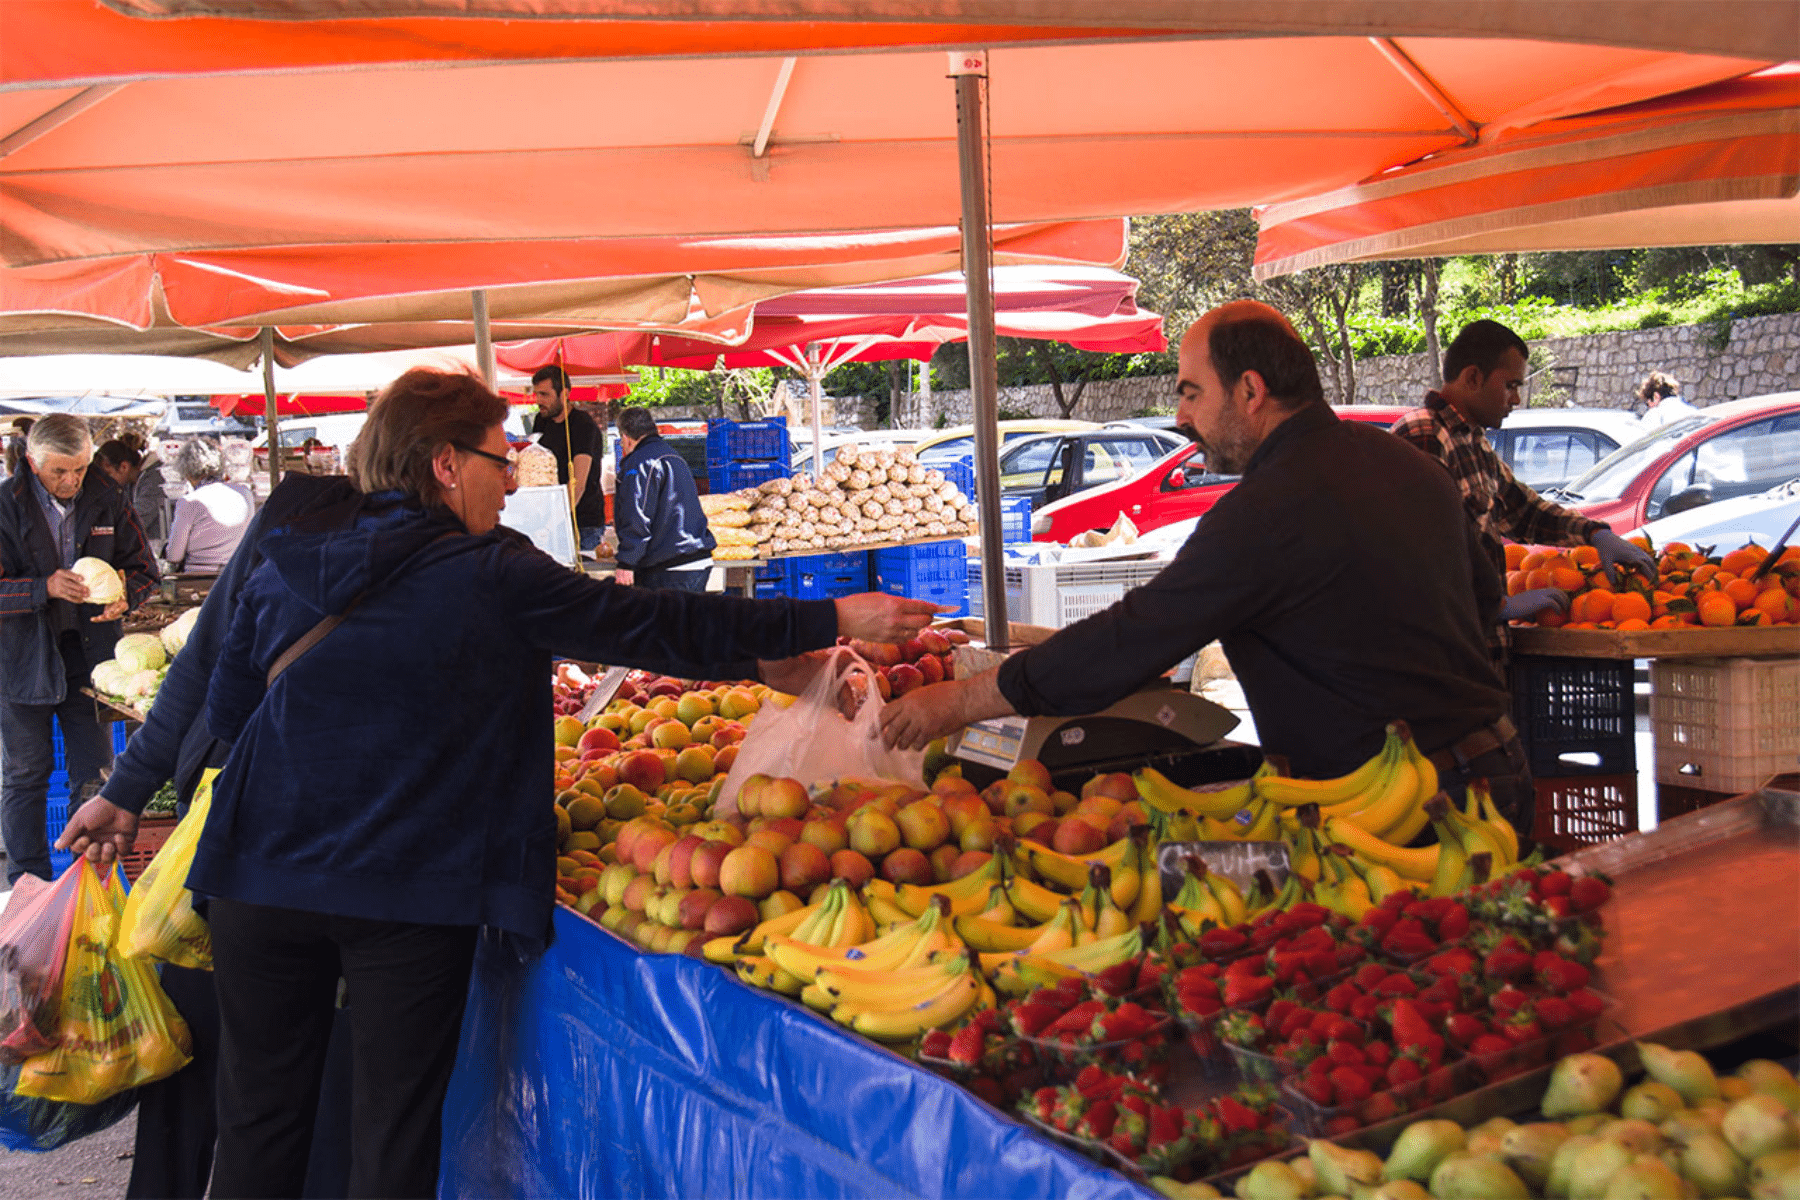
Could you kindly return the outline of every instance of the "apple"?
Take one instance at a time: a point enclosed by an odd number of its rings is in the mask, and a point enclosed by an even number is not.
[[[718,705],[718,714],[729,720],[741,720],[745,717],[758,711],[762,705],[754,694],[743,688],[729,689]]]
[[[689,887],[694,885],[691,870],[692,855],[705,841],[690,832],[679,839],[670,850],[669,880],[675,887]]]
[[[619,776],[622,782],[631,784],[646,793],[652,793],[670,780],[661,757],[652,751],[638,750],[625,755],[618,765]]]
[[[778,830],[765,827],[754,831],[747,837],[744,845],[761,847],[778,859],[794,842],[793,838]]]
[[[724,725],[711,735],[710,741],[714,748],[722,750],[741,743],[747,735],[747,730],[740,724],[733,722]]]
[[[651,723],[659,718],[659,714],[648,708],[634,710],[630,715],[626,726],[632,736],[644,734]]]
[[[553,738],[556,745],[561,746],[576,747],[585,729],[583,724],[573,716],[562,716],[556,718],[553,724]]]
[[[598,728],[604,728],[610,730],[617,736],[623,731],[628,729],[628,716],[618,712],[608,712],[598,715],[589,725],[589,729]]]
[[[719,872],[719,886],[726,894],[759,899],[775,891],[779,885],[779,866],[775,855],[762,846],[747,844],[735,848],[726,855]]]
[[[1012,820],[1012,831],[1016,836],[1023,837],[1028,836],[1036,829],[1046,823],[1055,824],[1055,818],[1043,813],[1033,812],[1027,812]]]
[[[1051,841],[1052,847],[1060,853],[1075,856],[1095,853],[1107,845],[1107,836],[1105,831],[1088,820],[1081,813],[1075,813],[1057,823],[1057,829]]]
[[[1015,818],[1027,812],[1036,812],[1051,816],[1054,811],[1054,806],[1045,790],[1032,785],[1012,781],[1005,784],[1004,805],[1005,814]]]
[[[927,852],[943,844],[948,836],[951,828],[942,808],[935,801],[920,799],[907,804],[896,816],[895,821],[907,846]]]
[[[790,843],[798,840],[805,825],[801,820],[794,818],[763,818],[762,827],[779,833],[786,837]]]
[[[760,811],[762,815],[771,817],[792,818],[802,817],[810,806],[810,799],[803,784],[796,780],[788,778],[776,778],[767,784],[761,796]]]
[[[922,886],[934,883],[935,875],[930,862],[924,853],[914,848],[902,847],[892,851],[882,860],[881,875],[896,885],[908,883]]]
[[[800,840],[788,846],[779,857],[780,880],[782,888],[797,892],[805,891],[831,878],[831,865],[829,856],[817,846]]]
[[[672,718],[659,724],[653,724],[647,731],[651,736],[652,745],[657,748],[679,751],[689,746],[693,739],[688,726]]]
[[[694,835],[707,840],[724,841],[734,846],[742,843],[744,839],[744,830],[729,820],[710,820],[693,826],[688,831]]]
[[[679,838],[672,829],[660,824],[641,833],[634,843],[632,858],[633,865],[643,874],[652,874],[657,858],[666,847],[672,846]]]
[[[948,798],[952,796],[964,794],[974,796],[979,796],[979,790],[968,780],[957,774],[940,773],[934,780],[930,789],[932,793]]]
[[[713,767],[715,774],[722,776],[730,772],[735,763],[739,748],[734,744],[715,749],[713,763]]]
[[[652,865],[652,873],[656,879],[657,883],[666,887],[675,885],[672,876],[672,866],[675,846],[679,844],[679,839],[661,846]]]
[[[1012,782],[1030,786],[1047,793],[1053,788],[1049,771],[1040,761],[1033,759],[1021,759],[1008,772],[1007,779]]]
[[[699,930],[705,927],[707,914],[713,903],[720,899],[722,894],[715,889],[701,888],[689,892],[680,902],[677,913],[678,923],[682,929]]]
[[[761,798],[768,785],[773,781],[771,777],[761,772],[750,776],[742,781],[736,800],[736,810],[741,816],[752,817],[761,815]]]
[[[663,693],[655,696],[647,707],[648,711],[661,718],[672,720],[676,718],[678,704],[674,694]]]
[[[908,663],[904,663],[886,668],[886,674],[893,696],[897,697],[902,696],[924,685],[925,679],[919,668]]]
[[[600,726],[586,728],[576,744],[577,748],[585,754],[592,751],[612,752],[620,749],[620,740],[614,731]]]
[[[870,804],[858,810],[848,819],[847,828],[850,847],[871,861],[882,858],[901,844],[901,833],[893,818]]]
[[[691,728],[703,719],[714,716],[716,709],[710,697],[701,692],[689,692],[678,698],[675,716],[685,725]]]
[[[719,886],[721,867],[725,858],[736,847],[734,843],[718,840],[706,840],[693,850],[689,863],[690,877],[695,886],[714,888]]]
[[[677,931],[671,926],[659,924],[653,929],[648,937],[641,943],[652,953],[667,953],[670,940]]]
[[[680,750],[675,765],[675,774],[677,778],[689,781],[697,784],[709,781],[715,772],[715,761],[713,752],[709,747],[702,745],[693,745]]]
[[[848,839],[843,823],[833,818],[814,818],[805,822],[799,835],[800,840],[818,848],[828,856],[847,847]]]
[[[992,783],[978,793],[992,815],[999,816],[1006,815],[1005,797],[1009,783],[1003,778]]]
[[[713,937],[730,936],[740,934],[754,927],[759,921],[758,907],[748,898],[732,895],[724,895],[708,908],[703,928],[706,934]]]
[[[642,913],[656,886],[654,878],[647,874],[639,874],[632,878],[622,892],[620,903],[626,908],[637,913]]]
[[[946,660],[936,655],[927,654],[920,657],[913,665],[920,674],[924,685],[939,683],[948,678],[950,673],[946,665]]]
[[[623,894],[630,880],[636,876],[635,869],[627,864],[610,864],[602,872],[600,888],[608,906],[619,905],[622,901]]]
[[[859,889],[869,882],[875,875],[874,868],[869,859],[857,851],[848,848],[831,853],[830,862],[833,877],[842,879],[853,888]]]
[[[785,890],[778,890],[761,901],[757,907],[760,920],[765,921],[780,917],[804,907],[804,902],[795,893]]]
[[[978,819],[991,819],[986,806],[973,791],[965,793],[957,793],[942,797],[940,806],[949,824],[950,837],[959,838],[967,827]]]
[[[1051,793],[1050,796],[1055,815],[1061,816],[1073,811],[1079,803],[1078,797],[1074,794],[1064,790],[1058,790]]]
[[[1082,815],[1091,815],[1100,819],[1102,823],[1109,822],[1123,807],[1120,801],[1108,795],[1097,794],[1078,801],[1073,811]]]
[[[627,783],[615,784],[605,794],[605,813],[608,818],[621,821],[629,821],[644,815],[648,807],[649,799],[640,788]]]
[[[1084,784],[1081,793],[1081,798],[1085,799],[1095,795],[1106,795],[1125,803],[1139,798],[1131,775],[1120,773],[1096,775]]]
[[[619,928],[623,918],[630,912],[621,906],[613,905],[607,907],[599,920],[602,927],[616,932]]]
[[[959,879],[978,870],[993,858],[989,852],[978,850],[967,850],[958,854],[951,865],[949,876],[951,880]]]
[[[920,631],[916,639],[923,653],[935,655],[950,654],[953,649],[953,644],[940,630],[928,628]]]
[[[963,852],[955,842],[947,842],[932,850],[927,856],[932,869],[935,883],[949,882],[952,878],[951,871],[956,861]]]
[[[980,817],[966,826],[957,841],[959,848],[964,851],[990,851],[1001,832],[996,819],[984,811]]]
[[[1121,810],[1108,824],[1104,832],[1105,838],[1108,843],[1128,837],[1133,826],[1142,822],[1137,821],[1127,812]]]

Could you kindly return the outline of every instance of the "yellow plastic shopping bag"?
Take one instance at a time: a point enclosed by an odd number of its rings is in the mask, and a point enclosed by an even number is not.
[[[208,768],[195,791],[189,809],[137,881],[126,900],[116,946],[122,959],[156,959],[186,968],[211,970],[210,932],[205,920],[193,910],[193,896],[184,884],[210,807],[211,787],[218,770]]]
[[[84,857],[69,868],[79,873],[76,903],[58,1001],[56,1046],[21,1063],[15,1095],[90,1105],[172,1074],[191,1061],[191,1038],[187,1027],[163,991],[148,961],[121,959],[112,948],[125,895],[116,869],[105,883]]]

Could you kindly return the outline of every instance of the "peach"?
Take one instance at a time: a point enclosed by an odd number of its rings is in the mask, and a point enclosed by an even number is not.
[[[801,818],[810,806],[810,799],[804,786],[799,781],[787,778],[778,778],[769,782],[763,791],[760,802],[760,815],[781,818]]]
[[[759,899],[768,895],[779,888],[779,866],[775,855],[761,846],[747,844],[735,848],[725,857],[719,872],[719,886],[726,894]]]
[[[931,851],[927,857],[933,871],[934,881],[940,883],[949,882],[952,877],[951,870],[962,852],[957,844],[949,841]]]
[[[703,928],[706,934],[713,937],[738,935],[754,927],[760,921],[757,905],[745,897],[726,895],[718,899],[708,908]]]
[[[935,876],[931,864],[923,852],[910,847],[901,847],[890,852],[882,861],[881,873],[884,878],[895,884],[911,883],[917,885],[928,885],[934,882]]]
[[[746,736],[747,730],[738,723],[732,722],[721,727],[713,734],[710,740],[715,749],[722,750],[733,747],[741,743]]]
[[[847,847],[848,839],[844,825],[836,818],[819,818],[806,821],[802,827],[799,837],[801,841],[815,846],[828,856]]]
[[[703,888],[691,891],[681,899],[677,912],[677,922],[681,928],[689,930],[699,930],[705,927],[707,914],[712,905],[721,898],[721,893],[715,889]]]
[[[761,815],[761,798],[765,789],[772,780],[767,774],[758,773],[750,776],[741,783],[736,800],[736,810],[741,816],[754,817]]]
[[[715,888],[719,885],[721,867],[725,858],[734,847],[734,843],[718,840],[707,840],[694,850],[690,860],[690,876],[693,884],[700,887]]]
[[[725,727],[725,722],[715,716],[709,715],[701,718],[692,724],[691,729],[694,744],[710,744],[710,740],[718,730]]]
[[[729,743],[722,747],[715,748],[713,762],[714,772],[722,775],[729,772],[732,768],[738,755],[738,746],[734,743]]]
[[[854,812],[847,825],[850,847],[872,861],[881,858],[901,845],[901,833],[893,818],[870,805]]]
[[[842,849],[831,854],[830,863],[833,876],[844,880],[853,888],[860,889],[875,876],[874,868],[869,859],[857,851],[850,849]]]
[[[989,852],[978,850],[970,850],[959,853],[951,866],[949,878],[953,880],[961,878],[978,870],[993,857]]]
[[[897,814],[895,821],[907,846],[921,851],[928,852],[944,843],[950,832],[950,825],[941,807],[933,801],[921,799],[909,803]]]
[[[808,842],[800,841],[793,843],[782,852],[779,859],[780,881],[783,889],[798,892],[805,891],[831,878],[831,860],[824,851]]]

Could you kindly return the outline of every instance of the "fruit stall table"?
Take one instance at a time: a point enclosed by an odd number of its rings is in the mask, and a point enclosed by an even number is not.
[[[781,998],[745,986],[723,969],[683,955],[648,955],[570,910],[556,909],[553,944],[540,956],[524,959],[505,943],[486,939],[479,948],[456,1070],[444,1109],[442,1198],[510,1196],[610,1197],[626,1195],[817,1197],[1145,1197],[1154,1195],[1120,1175],[1046,1141],[961,1088]]]

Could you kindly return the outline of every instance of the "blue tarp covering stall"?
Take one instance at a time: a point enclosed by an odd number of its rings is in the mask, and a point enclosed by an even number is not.
[[[554,943],[544,955],[523,963],[498,945],[482,944],[445,1115],[441,1197],[965,1197],[1145,1198],[1154,1194],[1029,1132],[956,1086],[779,998],[746,987],[717,967],[681,956],[644,954],[572,912],[557,910]]]

